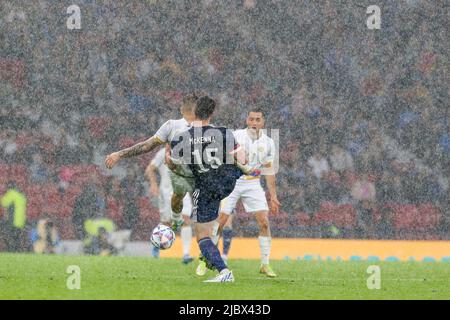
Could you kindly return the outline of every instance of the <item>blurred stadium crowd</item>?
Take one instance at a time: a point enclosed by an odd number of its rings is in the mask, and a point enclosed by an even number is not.
[[[166,119],[179,117],[178,108],[183,95],[192,91],[206,92],[216,98],[221,106],[213,122],[233,128],[243,127],[246,107],[257,105],[266,110],[266,127],[280,129],[280,170],[277,177],[282,213],[271,218],[274,237],[313,237],[419,239],[450,239],[449,192],[449,85],[448,18],[443,1],[402,0],[382,4],[382,30],[367,30],[367,4],[363,1],[286,1],[252,0],[224,2],[205,0],[193,3],[182,1],[154,1],[81,0],[82,30],[67,30],[66,25],[68,1],[32,1],[7,1],[0,6],[0,180],[0,195],[6,194],[10,180],[27,198],[26,225],[31,226],[41,218],[50,217],[59,228],[62,238],[82,238],[84,219],[102,216],[112,218],[120,228],[133,229],[133,239],[148,239],[148,231],[158,220],[156,205],[150,200],[143,172],[152,155],[128,160],[110,173],[102,166],[105,154],[130,145],[152,135]],[[257,234],[257,224],[251,216],[241,212],[235,222],[235,233],[248,236]],[[7,209],[0,209],[6,219]]]

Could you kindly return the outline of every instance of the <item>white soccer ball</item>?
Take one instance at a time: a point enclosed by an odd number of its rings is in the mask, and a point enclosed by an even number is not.
[[[153,229],[150,240],[153,245],[158,248],[163,250],[168,249],[170,248],[175,240],[175,234],[171,228],[165,225],[161,224],[158,225],[158,226]]]

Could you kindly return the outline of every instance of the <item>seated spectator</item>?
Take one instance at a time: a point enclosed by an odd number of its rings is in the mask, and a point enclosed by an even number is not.
[[[110,234],[115,230],[115,226],[112,220],[104,218],[97,219],[90,219],[85,221],[85,229],[87,235],[83,242],[84,252],[87,254],[105,256],[113,255],[117,254],[117,250],[110,242]]]
[[[375,205],[374,202],[367,200],[362,200],[357,203],[356,208],[357,213],[356,236],[361,239],[364,238],[371,238],[375,237],[375,231],[373,222]]]
[[[351,154],[339,146],[335,144],[334,143],[331,150],[330,161],[332,169],[340,173],[347,170],[353,170],[354,168],[353,160]]]
[[[6,131],[6,137],[1,142],[0,140],[0,145],[3,149],[3,153],[2,157],[5,159],[6,163],[12,163],[16,162],[17,155],[16,154],[18,147],[15,141],[17,134],[18,133],[11,130]]]
[[[368,179],[368,174],[364,172],[361,176],[361,178],[356,181],[352,187],[351,192],[352,195],[355,200],[360,201],[367,201],[374,202],[376,199],[376,192],[374,183],[370,182]]]
[[[34,253],[43,254],[55,254],[55,248],[59,245],[60,241],[58,233],[56,227],[52,221],[47,219],[42,219],[38,221],[38,222],[36,227],[31,230],[30,238],[33,248]]]
[[[323,175],[329,171],[329,167],[328,162],[321,151],[317,151],[307,162],[310,167],[311,167],[314,174],[318,179],[321,179]]]
[[[381,217],[379,221],[375,224],[375,233],[378,239],[394,239],[395,237],[395,233],[393,217],[394,213],[393,209],[389,207],[386,207],[381,210]]]
[[[48,171],[45,165],[42,160],[42,156],[38,153],[37,153],[32,156],[32,164],[30,165],[30,169],[31,181],[34,183],[44,183],[48,181],[49,175]]]
[[[140,211],[137,199],[142,192],[142,185],[136,181],[137,177],[136,173],[137,169],[133,170],[130,168],[127,169],[127,175],[120,184],[120,187],[122,191],[124,200],[123,219],[123,228],[129,230],[134,230],[139,221]]]
[[[399,176],[396,176],[391,173],[386,171],[376,183],[375,189],[377,190],[376,195],[377,203],[382,205],[383,204],[397,202],[401,201],[402,197],[401,181]]]
[[[318,179],[313,173],[311,167],[307,166],[305,168],[305,178],[303,182],[304,207],[305,212],[309,213],[311,215],[319,210],[321,199],[321,191],[319,185]]]
[[[16,252],[29,250],[23,245],[26,234],[24,231],[26,227],[27,217],[27,198],[25,194],[21,192],[19,188],[16,185],[14,181],[9,181],[7,184],[7,189],[6,193],[0,196],[0,205],[4,210],[4,220],[0,221],[1,229],[0,235],[5,243],[7,252]]]
[[[90,237],[85,243],[84,252],[87,254],[105,256],[113,255],[117,254],[117,250],[109,241],[109,233],[103,228],[99,228],[98,235]]]

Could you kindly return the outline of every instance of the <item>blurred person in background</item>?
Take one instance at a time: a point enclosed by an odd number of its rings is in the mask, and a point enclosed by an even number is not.
[[[48,181],[49,177],[49,173],[47,168],[42,159],[42,157],[39,153],[35,153],[32,157],[32,162],[29,168],[31,175],[30,175],[32,183],[44,183]]]
[[[60,244],[60,239],[55,224],[49,219],[40,219],[38,222],[36,227],[31,230],[30,238],[33,248],[34,253],[43,254],[54,254],[56,247]]]
[[[115,255],[117,254],[117,250],[110,242],[110,234],[115,231],[115,225],[112,220],[105,218],[97,218],[95,219],[90,219],[86,220],[84,224],[85,226],[86,236],[83,243],[84,252],[87,254],[104,256]]]
[[[319,180],[330,170],[328,162],[325,157],[325,154],[322,147],[314,153],[312,157],[308,159],[307,164],[311,167],[314,174]]]
[[[370,236],[373,236],[373,214],[375,205],[376,195],[375,187],[374,183],[369,180],[368,174],[364,172],[361,176],[353,185],[351,192],[353,199],[357,201],[356,205],[356,209],[358,214],[357,223],[356,234],[358,238],[362,238]]]
[[[304,180],[302,184],[304,189],[304,195],[305,211],[312,217],[319,209],[321,201],[321,191],[319,183],[319,180],[314,174],[311,167],[307,165],[303,168],[305,168],[305,176]]]
[[[122,211],[123,221],[123,229],[134,231],[139,221],[140,209],[137,200],[141,194],[142,184],[137,179],[137,168],[131,168],[131,167],[127,169],[127,174],[125,178],[121,181],[120,186],[121,191],[124,203],[123,212]]]
[[[382,208],[380,213],[381,215],[380,219],[375,223],[375,234],[377,239],[395,239],[396,234],[394,226],[394,211],[392,208],[388,207],[383,207],[385,208]]]
[[[338,145],[334,144],[333,144],[331,149],[330,162],[332,170],[333,170],[339,173],[342,178],[342,173],[346,171],[352,171],[354,168],[353,159],[350,153],[346,151]]]
[[[13,181],[7,182],[7,191],[0,199],[0,203],[4,210],[5,214],[5,218],[1,223],[2,226],[1,235],[6,245],[6,250],[10,252],[15,252],[22,251],[26,249],[23,244],[24,240],[24,231],[26,224],[27,216],[26,218],[27,203],[27,199],[24,193],[20,192]]]
[[[75,232],[77,239],[83,239],[86,235],[84,227],[84,222],[88,219],[92,218],[98,215],[104,215],[106,208],[106,201],[104,192],[101,189],[101,185],[100,187],[95,184],[91,182],[84,186],[83,193],[76,198],[72,213],[72,221],[74,226]]]
[[[8,130],[7,129],[5,138],[1,141],[0,145],[3,149],[3,153],[2,157],[5,161],[7,163],[13,163],[17,161],[17,157],[16,154],[18,147],[16,143],[15,142],[17,134],[17,132],[13,130]]]

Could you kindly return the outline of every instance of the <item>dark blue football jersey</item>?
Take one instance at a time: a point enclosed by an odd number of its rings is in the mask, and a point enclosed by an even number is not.
[[[188,130],[180,134],[172,140],[172,158],[176,162],[186,164],[190,167],[195,179],[195,188],[192,195],[193,201],[193,210],[190,218],[197,222],[202,223],[213,221],[217,218],[221,200],[227,197],[233,191],[237,180],[244,173],[235,164],[233,152],[239,148],[231,131],[223,127],[216,127],[208,125],[203,127],[192,127]]]
[[[197,179],[208,180],[214,177],[218,179],[223,176],[236,177],[236,179],[242,175],[242,171],[235,165],[233,152],[239,147],[231,130],[224,127],[216,127],[210,125],[201,127],[193,127],[174,138],[171,144],[172,150],[172,158],[180,162],[188,165]]]

